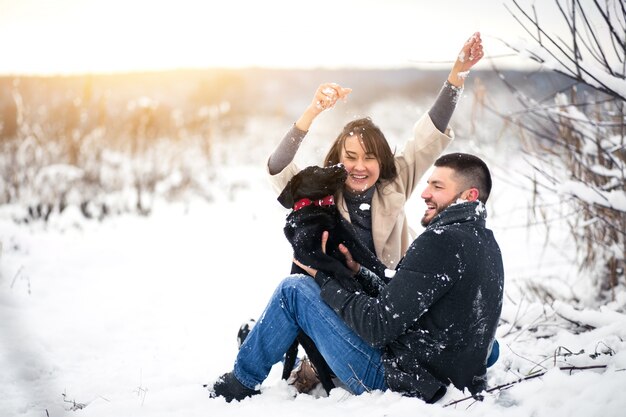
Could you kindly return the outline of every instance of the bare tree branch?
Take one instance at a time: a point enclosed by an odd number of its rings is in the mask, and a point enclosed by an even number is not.
[[[620,37],[620,36],[616,31],[611,21],[610,16],[608,10],[605,12],[600,5],[597,0],[593,0],[596,6],[599,13],[601,14],[608,26],[608,29],[611,34],[614,41],[620,45],[623,50],[626,50],[626,41]],[[623,3],[622,8],[623,10]]]
[[[577,0],[576,3],[577,4],[584,23],[585,23],[585,30],[588,37],[594,42],[589,45],[581,39],[586,48],[595,59],[599,63],[609,70],[612,75],[614,74],[607,59],[603,49],[596,35],[595,29],[592,25],[586,14],[584,12],[579,0]]]
[[[522,14],[565,59],[566,61],[562,59],[545,44],[538,41],[538,37],[532,37],[546,53],[559,64],[560,68],[555,68],[554,70],[585,84],[600,89],[607,94],[612,95],[626,101],[626,97],[621,92],[613,90],[589,70],[582,66],[580,62],[580,58],[575,53],[571,54],[564,50],[562,46],[543,30],[538,21],[533,19],[515,0],[511,0]],[[514,16],[517,21],[521,24],[528,33],[530,32],[514,13],[507,8]],[[546,62],[535,54],[533,54],[536,61],[542,63]],[[565,19],[571,31],[572,25],[567,19],[567,15],[563,13]],[[576,32],[570,32],[574,40],[577,36]],[[589,80],[594,81],[598,86],[592,85]],[[568,63],[574,65],[573,69],[568,66]],[[612,28],[611,21],[606,22]],[[558,0],[555,0],[560,7]],[[517,49],[511,46],[512,49],[517,50]]]

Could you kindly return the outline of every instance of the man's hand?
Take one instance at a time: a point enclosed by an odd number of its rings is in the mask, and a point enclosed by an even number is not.
[[[344,255],[346,262],[346,266],[355,274],[359,273],[360,268],[360,264],[355,261],[352,256],[348,249],[345,245],[341,244],[340,243],[339,248],[340,252]]]
[[[448,80],[449,83],[457,87],[463,87],[465,79],[469,73],[470,70],[484,55],[481,37],[479,32],[475,32],[464,44],[457,58],[449,75]]]

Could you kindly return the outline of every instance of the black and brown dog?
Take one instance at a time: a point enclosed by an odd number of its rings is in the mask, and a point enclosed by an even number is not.
[[[310,166],[301,171],[290,180],[277,199],[286,208],[293,209],[287,217],[284,232],[294,251],[294,258],[306,265],[310,265],[337,279],[344,288],[351,291],[361,290],[360,286],[353,276],[353,272],[345,266],[345,258],[338,248],[340,243],[344,244],[350,252],[354,260],[381,277],[384,275],[385,266],[358,238],[351,223],[342,217],[334,202],[334,196],[343,186],[347,177],[347,172],[342,164],[329,167]],[[332,372],[310,338],[302,331],[287,353],[283,370],[283,378],[287,380],[296,361],[298,344],[302,345],[314,366],[323,385],[327,392],[334,387],[331,377]],[[329,231],[329,237],[326,246],[326,253],[322,252],[321,243],[323,231]],[[291,270],[292,273],[307,273],[294,263]]]

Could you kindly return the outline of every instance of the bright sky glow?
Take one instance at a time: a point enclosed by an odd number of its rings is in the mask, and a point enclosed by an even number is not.
[[[482,32],[487,55],[509,53],[496,38],[515,38],[524,33],[505,8],[501,0],[392,0],[383,2],[370,0],[318,0],[314,2],[301,2],[290,0],[227,0],[221,1],[187,0],[58,0],[49,2],[37,0],[0,0],[0,47],[3,57],[0,63],[0,74],[33,73],[41,74],[127,71],[216,66],[221,67],[402,67],[418,65],[416,61],[451,61],[467,37],[477,30]]]

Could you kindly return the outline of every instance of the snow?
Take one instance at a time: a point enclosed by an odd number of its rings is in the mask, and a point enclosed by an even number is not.
[[[572,181],[574,180],[562,183],[559,188],[560,193],[567,195],[575,195],[577,198],[590,204],[596,204],[624,212],[626,212],[626,192],[622,190],[616,190],[606,191],[598,190],[597,187],[592,187],[578,181]]]
[[[542,371],[544,376],[513,385],[510,389],[486,394],[484,402],[467,401],[445,406],[468,395],[453,388],[434,406],[391,392],[375,392],[357,396],[336,388],[327,399],[296,393],[280,379],[280,366],[275,367],[262,387],[263,394],[232,405],[209,397],[203,386],[231,369],[237,351],[237,332],[242,322],[259,317],[275,287],[291,268],[291,250],[282,230],[288,211],[281,207],[265,178],[263,164],[276,139],[289,125],[272,122],[247,128],[273,141],[260,151],[250,139],[215,144],[217,165],[215,178],[195,178],[210,197],[173,204],[157,200],[150,216],[124,214],[98,221],[85,219],[73,205],[47,222],[15,223],[23,207],[0,206],[0,370],[0,417],[119,416],[304,416],[466,416],[622,416],[626,404],[626,293],[618,287],[613,301],[599,305],[589,273],[577,269],[572,239],[567,233],[567,219],[552,223],[549,240],[542,227],[528,227],[527,165],[520,163],[519,150],[504,147],[510,140],[479,150],[492,169],[495,187],[486,206],[488,227],[493,230],[502,250],[506,277],[502,318],[497,332],[501,358],[487,373],[490,388]],[[383,102],[376,107],[384,131],[410,124],[400,120],[399,103]],[[420,197],[423,181],[406,207],[409,225],[417,229],[425,207]],[[55,166],[41,178],[41,187],[70,180],[81,173]],[[303,144],[303,156],[324,158],[326,144],[314,141]],[[458,132],[451,151],[474,152],[477,145]],[[117,154],[106,153],[111,172],[123,171],[125,166]],[[564,184],[561,192],[588,192],[582,184]],[[184,172],[180,171],[161,186],[174,187]],[[195,170],[188,159],[173,168]],[[491,137],[494,126],[476,125]],[[625,204],[616,193],[612,204]],[[570,366],[595,368],[570,371]]]
[[[220,399],[210,399],[202,386],[231,369],[237,348],[236,333],[243,321],[259,316],[274,287],[289,270],[290,249],[281,231],[286,214],[263,179],[262,168],[246,170],[251,185],[238,191],[232,200],[224,196],[211,202],[192,201],[184,205],[160,204],[150,217],[127,215],[99,222],[86,220],[70,211],[51,219],[51,224],[16,225],[7,206],[0,213],[0,323],[1,341],[0,412],[2,416],[85,416],[151,416],[262,415],[281,416],[398,415],[453,416],[463,414],[486,416],[622,415],[626,398],[620,394],[626,382],[626,296],[621,292],[617,300],[599,309],[578,309],[565,302],[556,302],[550,307],[529,297],[516,281],[520,275],[533,275],[541,259],[525,257],[523,270],[512,260],[538,248],[499,226],[499,220],[507,224],[506,216],[490,220],[503,248],[507,270],[507,291],[498,336],[501,346],[501,358],[489,372],[489,386],[510,382],[531,371],[548,371],[543,377],[519,383],[497,395],[488,394],[483,402],[465,401],[447,408],[444,404],[467,396],[453,388],[434,406],[390,392],[376,392],[356,397],[338,388],[327,398],[297,395],[280,378],[280,367],[276,366],[262,387],[263,395],[228,405]],[[553,368],[557,366],[607,365],[605,369],[568,372]],[[589,326],[593,329],[579,333],[571,328],[572,321]],[[564,356],[565,349],[585,354]],[[254,209],[243,203],[254,201]]]
[[[393,278],[395,276],[396,270],[389,269],[385,269],[384,273],[386,278]]]

